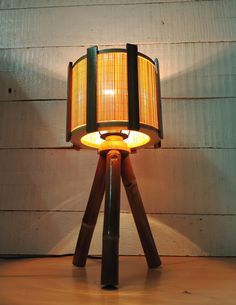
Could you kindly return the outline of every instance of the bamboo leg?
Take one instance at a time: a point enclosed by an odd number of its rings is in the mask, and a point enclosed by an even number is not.
[[[100,208],[104,193],[105,187],[105,169],[106,163],[104,158],[100,155],[99,159],[94,179],[89,198],[85,212],[83,218],[79,235],[74,255],[73,260],[73,264],[77,266],[83,267],[85,266],[91,241],[94,230],[97,220]]]
[[[105,286],[114,286],[118,285],[118,272],[119,264],[118,260],[119,250],[119,230],[120,208],[120,178],[121,156],[120,152],[116,150],[112,150],[107,153],[106,162],[106,176],[105,199],[104,221],[103,234],[102,261],[101,285]]]
[[[121,173],[123,182],[132,212],[134,219],[139,235],[141,242],[149,268],[153,268],[157,267],[161,265],[161,261],[158,253],[156,247],[148,221],[140,194],[138,188],[137,183],[132,167],[129,156],[123,157],[121,168]]]

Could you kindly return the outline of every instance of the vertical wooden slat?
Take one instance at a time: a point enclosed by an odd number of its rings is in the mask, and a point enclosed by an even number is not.
[[[71,112],[72,94],[72,62],[69,62],[68,69],[68,75],[67,92],[67,111],[66,128],[66,141],[69,142],[71,137]]]
[[[97,110],[96,103],[97,105],[96,98],[96,92],[97,70],[97,46],[93,46],[95,47],[88,48],[87,51],[87,99],[86,120],[86,131],[88,132],[92,132],[97,130]]]
[[[159,135],[162,140],[163,138],[163,127],[162,114],[161,97],[160,77],[159,68],[159,63],[157,58],[155,58],[154,63],[155,61],[156,72],[157,90],[157,109],[158,121],[158,125]]]
[[[137,45],[127,44],[127,61],[128,83],[128,107],[129,129],[132,130],[139,130],[140,125],[139,124],[139,105],[138,84],[138,76],[137,55]]]

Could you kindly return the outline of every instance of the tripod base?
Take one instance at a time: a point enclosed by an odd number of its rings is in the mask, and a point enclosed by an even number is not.
[[[118,150],[110,150],[104,154],[101,153],[99,159],[93,183],[88,202],[83,219],[73,259],[73,264],[80,267],[84,267],[86,262],[93,233],[96,223],[104,193],[105,192],[104,224],[103,231],[102,259],[101,286],[118,286],[118,278],[119,264],[118,260],[119,252],[119,230],[120,208],[120,184],[121,176],[123,182],[134,219],[146,259],[149,268],[155,268],[161,265],[161,262],[151,231],[138,188],[136,180],[129,157],[128,153],[123,153]]]

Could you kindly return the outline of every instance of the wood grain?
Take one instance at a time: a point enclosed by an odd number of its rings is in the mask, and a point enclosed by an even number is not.
[[[231,233],[235,231],[235,216],[209,215],[200,216],[198,215],[148,215],[149,220],[154,237],[159,251],[161,255],[174,255],[207,256],[205,255],[216,256],[225,255],[234,256],[236,249],[235,235]],[[82,213],[67,212],[0,212],[0,227],[2,234],[0,248],[0,254],[58,254],[73,253],[82,217]],[[143,253],[136,229],[131,214],[121,213],[121,219],[120,242],[120,255],[139,255]],[[90,254],[101,254],[101,247],[103,215],[101,213],[96,227],[90,250]],[[8,229],[10,223],[15,223],[11,230]]]
[[[96,6],[100,5],[104,6],[111,5],[120,5],[118,4],[128,5],[147,4],[154,3],[177,2],[187,2],[196,1],[194,0],[153,0],[149,1],[143,0],[88,0],[42,0],[38,1],[32,0],[2,0],[0,3],[0,9],[24,9],[35,8],[56,7],[77,6],[77,7],[82,6]],[[215,1],[213,0],[207,0],[210,1]]]
[[[145,45],[139,42],[139,51],[153,58],[158,57],[160,64],[160,70],[162,97],[167,98],[181,98],[232,97],[236,97],[236,59],[234,55],[236,51],[236,43],[221,42],[215,43],[194,43],[166,44],[158,43]],[[62,47],[56,48],[50,47],[48,48],[0,49],[0,56],[2,59],[0,62],[0,100],[9,100],[66,99],[67,87],[67,66],[70,61],[74,62],[80,57],[86,53],[86,47]],[[125,47],[124,41],[122,45],[99,45],[99,49],[119,47]]]
[[[157,3],[134,5],[127,5],[105,6],[92,6],[44,8],[20,10],[4,10],[0,11],[0,16],[3,25],[1,31],[1,47],[11,48],[45,46],[70,46],[101,43],[104,44],[134,42],[150,43],[158,41],[165,42],[231,41],[235,39],[236,26],[234,20],[235,4],[234,0],[226,1],[211,1],[189,2]]]
[[[160,150],[143,150],[131,156],[132,163],[145,208],[148,213],[209,214],[236,214],[235,200],[236,196],[236,149],[162,149]],[[57,210],[84,211],[93,179],[98,158],[96,151],[77,151],[65,149],[42,149],[14,150],[0,150],[0,210]],[[126,197],[122,188],[121,207],[123,211],[129,211]]]
[[[181,99],[162,99],[164,138],[162,145],[163,148],[193,147],[200,148],[206,147],[221,148],[236,148],[236,137],[234,136],[236,128],[236,98],[223,99],[191,99],[187,100]],[[50,148],[71,147],[70,143],[66,142],[66,101],[42,101],[0,102],[0,129],[6,131],[0,135],[0,148]]]
[[[224,1],[158,0],[151,1],[139,0],[67,0],[44,0],[40,1],[26,0],[2,0],[0,4],[1,32],[0,55],[0,254],[60,254],[74,251],[82,216],[86,205],[98,157],[94,151],[73,151],[65,140],[66,75],[68,62],[76,60],[86,52],[87,47],[97,44],[99,48],[124,47],[127,42],[139,44],[139,51],[153,58],[159,57],[163,103],[164,137],[163,148],[159,150],[143,150],[131,156],[132,162],[144,204],[160,254],[170,255],[224,255],[234,256],[236,252],[236,242],[234,234],[236,223],[236,139],[235,134],[236,98],[236,43],[235,0]],[[141,254],[142,250],[123,189],[121,195],[122,210],[121,219],[121,254]],[[96,254],[101,253],[102,227],[102,216],[101,212],[90,252]]]

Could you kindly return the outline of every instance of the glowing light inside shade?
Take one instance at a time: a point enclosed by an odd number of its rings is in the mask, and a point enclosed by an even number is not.
[[[116,90],[112,89],[104,89],[103,92],[104,95],[110,95],[114,96],[116,94]]]
[[[121,131],[128,134],[128,138],[123,141],[127,143],[129,148],[136,148],[141,147],[147,144],[151,147],[159,142],[159,137],[157,133],[159,128],[158,115],[158,98],[157,93],[159,89],[157,82],[156,68],[154,63],[139,53],[137,58],[138,70],[138,82],[139,122],[142,127],[139,131],[128,131],[129,126],[128,95],[128,88],[127,55],[126,50],[116,51],[108,51],[97,54],[96,77],[96,122],[101,130],[88,134],[86,130],[87,120],[87,111],[90,111],[87,107],[87,91],[89,83],[87,85],[87,58],[83,57],[75,63],[72,69],[71,100],[71,133],[72,131],[71,141],[75,146],[80,147],[88,146],[99,150],[101,144],[105,141],[99,136],[105,131],[118,133]]]
[[[145,145],[146,144],[150,141],[150,137],[147,135],[141,132],[135,131],[123,130],[120,132],[127,134],[128,136],[128,138],[124,140],[127,144],[129,148],[134,148]],[[81,138],[81,141],[84,145],[95,148],[99,148],[99,146],[106,140],[103,140],[100,136],[99,132],[94,132],[87,134]],[[101,134],[106,133],[108,133],[103,131],[102,130]]]
[[[96,86],[97,102],[96,106],[97,112],[97,122],[124,121],[128,121],[128,90],[127,67],[127,53],[125,52],[114,52],[98,53],[97,62],[97,75]],[[140,123],[151,126],[158,129],[157,102],[157,96],[156,71],[154,63],[147,59],[139,55],[138,60],[139,111],[140,119]],[[87,59],[84,58],[74,65],[72,72],[72,95],[71,126],[72,130],[82,125],[86,125],[87,83]]]

